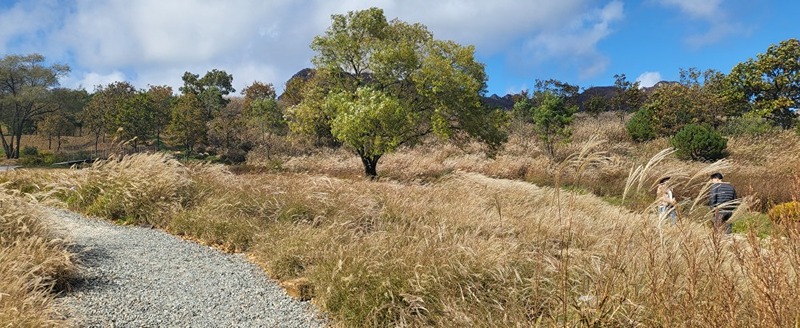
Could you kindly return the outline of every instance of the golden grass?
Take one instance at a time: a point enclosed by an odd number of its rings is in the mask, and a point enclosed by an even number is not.
[[[218,165],[181,166],[157,155],[126,156],[120,162],[99,164],[89,169],[53,172],[56,182],[40,190],[67,199],[88,199],[93,185],[113,189],[113,194],[139,193],[126,188],[142,187],[147,179],[163,187],[144,186],[160,197],[113,197],[114,202],[128,202],[158,213],[160,219],[139,215],[174,232],[220,245],[232,251],[246,251],[277,280],[307,279],[314,287],[314,302],[342,326],[617,326],[686,326],[709,327],[744,326],[781,327],[796,324],[799,305],[797,271],[800,267],[800,241],[793,229],[785,229],[784,238],[724,237],[714,234],[704,223],[708,213],[702,205],[684,213],[680,226],[667,226],[649,210],[634,212],[609,204],[592,195],[455,170],[460,165],[488,165],[490,159],[452,165],[453,172],[422,183],[388,179],[377,183],[345,174],[340,178],[301,173],[234,175]],[[588,140],[577,154],[551,169],[560,176],[570,174],[578,184],[590,172],[615,163],[598,140]],[[633,176],[628,185],[648,189],[670,159],[657,158]],[[678,175],[676,183],[702,191],[707,171],[720,169],[720,163]],[[114,214],[99,207],[127,208],[131,206],[91,202],[73,202],[77,209],[96,209],[101,216]],[[420,158],[418,162],[433,166],[436,162]],[[747,204],[734,217],[746,216]],[[127,184],[106,181],[126,178]]]
[[[68,326],[67,322],[61,320],[52,306],[53,288],[64,288],[68,280],[75,275],[77,270],[70,253],[66,248],[65,243],[52,235],[40,218],[43,214],[23,199],[0,192],[0,324],[9,327],[51,327]]]
[[[580,152],[587,144],[602,140],[606,141],[598,148],[604,152],[606,159],[605,165],[586,168],[578,185],[574,172],[562,172],[561,185],[588,191],[600,196],[619,198],[626,194],[626,181],[632,168],[651,159],[663,150],[670,147],[668,139],[662,138],[643,143],[632,143],[627,137],[624,125],[616,115],[605,113],[596,118],[579,114],[573,125],[572,143],[560,145],[556,159],[550,159],[542,153],[529,125],[515,123],[508,141],[495,158],[488,158],[480,152],[481,146],[474,144],[462,148],[433,141],[385,155],[378,164],[378,174],[382,179],[421,183],[431,182],[457,171],[476,172],[492,177],[521,180],[552,187],[559,163],[571,155]],[[800,194],[800,185],[790,182],[800,175],[800,139],[791,130],[757,137],[738,137],[729,139],[729,166],[720,168],[728,181],[734,184],[741,195],[755,197],[754,208],[763,212],[773,205],[797,199]],[[276,161],[281,162],[281,171],[302,172],[345,178],[359,178],[364,173],[358,157],[345,149],[321,151],[310,155],[285,157],[268,161],[252,156],[247,161],[252,165],[261,165],[272,171]],[[662,159],[660,169],[652,175],[670,175],[688,179],[685,172],[697,172],[705,167],[706,163],[680,161],[670,155]],[[654,191],[642,186],[637,186],[638,193],[626,195],[629,208],[640,210],[649,204]],[[685,200],[695,199],[700,189],[695,183],[675,189],[678,198]],[[707,180],[708,176],[697,176],[694,181]]]
[[[282,159],[278,173],[236,175],[217,165],[182,165],[162,155],[135,155],[83,169],[7,177],[7,185],[45,197],[55,196],[81,211],[128,222],[148,223],[234,251],[246,251],[277,280],[307,279],[314,286],[314,301],[342,326],[504,326],[666,326],[721,327],[744,326],[783,327],[800,323],[797,274],[800,269],[800,239],[794,226],[777,226],[770,238],[758,239],[754,230],[731,238],[714,234],[708,226],[709,213],[704,203],[708,174],[721,170],[745,197],[732,220],[743,221],[761,204],[798,195],[797,146],[788,134],[763,147],[784,152],[747,155],[761,141],[732,139],[730,159],[710,164],[678,161],[671,155],[664,138],[636,146],[625,139],[618,120],[602,116],[597,123],[586,117],[577,122],[572,144],[563,147],[557,161],[541,155],[535,142],[517,133],[495,159],[480,154],[478,145],[456,146],[433,143],[387,155],[379,162],[379,182],[365,180],[358,158],[344,149]],[[680,211],[680,225],[670,226],[653,213],[654,182],[666,175],[672,176]],[[623,199],[626,207],[613,206],[593,194]],[[263,160],[264,165],[275,166],[274,160]]]

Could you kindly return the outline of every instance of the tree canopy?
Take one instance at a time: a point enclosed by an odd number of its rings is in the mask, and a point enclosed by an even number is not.
[[[424,25],[407,23],[399,20],[388,21],[379,7],[365,10],[350,12],[346,15],[333,15],[331,25],[324,34],[314,38],[311,47],[316,53],[313,61],[317,69],[316,82],[306,90],[301,102],[290,110],[294,130],[304,132],[328,129],[334,137],[354,150],[361,157],[367,176],[376,176],[375,166],[380,157],[401,145],[414,143],[424,136],[432,134],[444,139],[466,140],[477,139],[493,147],[499,146],[506,138],[501,129],[505,117],[481,105],[480,98],[485,92],[486,76],[483,65],[475,60],[473,46],[463,46],[451,41],[436,40]]]
[[[31,54],[29,55],[7,55],[0,62],[0,137],[7,158],[19,158],[20,141],[25,127],[33,124],[35,119],[47,113],[57,109],[50,100],[50,91],[59,85],[58,78],[67,74],[71,70],[65,65],[55,64],[48,66],[44,65],[45,57],[39,54]],[[7,129],[9,135],[7,140],[3,127]]]
[[[791,128],[795,123],[795,111],[800,109],[800,41],[796,39],[788,39],[777,45],[771,45],[766,52],[737,65],[731,71],[728,81],[731,87],[727,95],[742,104],[751,115],[767,118],[775,125],[784,128]]]

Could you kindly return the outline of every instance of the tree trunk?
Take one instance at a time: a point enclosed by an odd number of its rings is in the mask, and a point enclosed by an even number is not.
[[[190,144],[186,144],[186,148],[185,159],[186,160],[188,161],[190,154],[192,150],[192,146]]]
[[[2,126],[0,126],[0,139],[2,139],[2,142],[3,150],[5,154],[7,159],[8,159],[12,158],[10,156],[11,152],[10,147],[5,137],[5,135],[2,130]]]
[[[364,166],[365,171],[365,175],[373,180],[377,179],[377,174],[376,169],[378,160],[382,156],[378,155],[367,156],[361,155],[361,159]]]
[[[17,131],[16,140],[16,148],[14,148],[13,142],[12,140],[12,145],[13,151],[12,158],[17,159],[19,158],[19,155],[21,143],[22,130],[21,127],[18,133]]]
[[[48,150],[51,150],[52,148],[52,135],[50,134],[48,134]]]

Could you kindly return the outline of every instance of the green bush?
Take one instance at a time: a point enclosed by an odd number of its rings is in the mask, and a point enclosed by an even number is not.
[[[748,136],[755,137],[764,135],[775,130],[775,129],[770,123],[770,122],[760,117],[744,116],[731,119],[722,127],[722,133],[729,136]]]
[[[654,116],[651,110],[643,108],[635,112],[626,124],[626,129],[632,140],[639,142],[647,141],[655,139],[657,135],[654,124]]]
[[[32,147],[28,146],[21,149],[20,153],[19,164],[27,166],[41,166],[48,165],[65,160],[64,154],[55,154],[51,152],[45,151],[41,151],[36,147]]]
[[[29,146],[27,146],[23,148],[20,153],[23,156],[37,156],[39,155],[39,151],[37,147]]]
[[[680,158],[701,161],[714,161],[726,157],[727,139],[722,137],[718,132],[711,128],[704,126],[694,124],[690,124],[681,129],[670,141],[671,145],[676,149],[676,155]]]
[[[27,166],[36,165],[40,165],[44,163],[44,159],[42,155],[39,151],[37,147],[27,146],[20,150],[19,164]]]

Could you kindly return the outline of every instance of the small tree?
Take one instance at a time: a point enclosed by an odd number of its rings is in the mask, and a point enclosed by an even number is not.
[[[577,106],[568,106],[563,98],[556,95],[550,92],[545,92],[541,94],[541,100],[539,105],[533,109],[533,121],[536,131],[537,136],[543,143],[546,152],[551,158],[555,156],[556,147],[557,143],[567,140],[571,137],[572,131],[569,127],[573,120],[573,115],[577,110]]]
[[[117,128],[116,135],[122,140],[131,141],[134,153],[138,151],[139,141],[146,142],[155,130],[154,125],[154,118],[153,103],[145,92],[138,92],[132,96],[125,99],[117,104],[116,111],[112,122]]]
[[[121,126],[116,124],[128,120],[120,116],[123,109],[123,104],[127,102],[131,105],[136,101],[130,100],[136,96],[137,91],[133,85],[127,82],[121,82],[117,81],[104,86],[100,85],[96,86],[91,99],[85,107],[82,113],[81,117],[84,123],[95,136],[95,153],[98,153],[98,146],[100,138],[103,137],[104,143],[106,133],[115,134]]]
[[[496,149],[505,139],[503,128],[505,116],[483,106],[480,97],[485,94],[486,80],[484,65],[475,60],[473,47],[435,39],[425,26],[395,20],[387,21],[381,8],[370,9],[332,16],[332,24],[323,36],[316,36],[311,46],[317,53],[313,60],[317,69],[314,81],[303,94],[302,100],[287,113],[291,116],[290,125],[294,131],[319,134],[329,128],[333,134],[334,126],[341,141],[349,144],[361,157],[366,175],[374,177],[376,164],[381,155],[401,144],[413,144],[424,136],[432,134],[442,139],[474,139],[488,144],[491,149]]]
[[[156,139],[155,144],[155,150],[158,151],[160,149],[162,141],[161,136],[166,128],[169,124],[171,117],[171,111],[175,98],[171,87],[166,85],[156,86],[151,85],[147,91],[147,97],[151,100],[153,115],[153,126]]]
[[[613,76],[615,79],[614,94],[610,100],[612,110],[617,110],[620,116],[620,120],[624,122],[624,118],[628,112],[638,109],[647,98],[643,90],[639,88],[639,81],[634,82],[628,81],[625,74],[617,74]]]
[[[204,110],[204,114],[206,122],[210,121],[219,111],[223,109],[228,102],[227,95],[236,91],[232,86],[233,76],[222,70],[213,69],[209,71],[201,78],[196,74],[185,72],[182,78],[184,85],[178,89],[183,94],[187,94],[192,93],[197,97],[203,106]]]
[[[655,128],[654,115],[651,109],[645,107],[635,112],[626,124],[626,130],[631,139],[637,142],[642,142],[655,139],[657,135]]]
[[[722,137],[719,133],[709,127],[693,124],[689,124],[682,129],[671,139],[670,143],[676,150],[676,155],[680,158],[701,161],[714,161],[726,157],[727,139]]]
[[[243,99],[239,98],[232,98],[224,108],[207,124],[208,128],[208,144],[218,149],[216,153],[221,153],[224,161],[231,163],[236,163],[243,162],[246,154],[241,150],[241,146],[245,137],[246,126],[246,122],[243,116]]]
[[[186,151],[185,155],[187,159],[193,150],[194,146],[206,137],[207,130],[205,122],[205,117],[204,108],[202,104],[195,94],[188,93],[179,97],[173,110],[170,123],[167,128],[167,132],[170,136],[173,142],[184,146]]]
[[[48,149],[52,149],[52,138],[55,137],[57,142],[56,152],[60,152],[63,139],[62,137],[70,133],[74,130],[74,127],[65,115],[61,115],[61,113],[53,112],[45,115],[41,120],[37,122],[37,131],[40,133],[46,134],[48,138]]]

